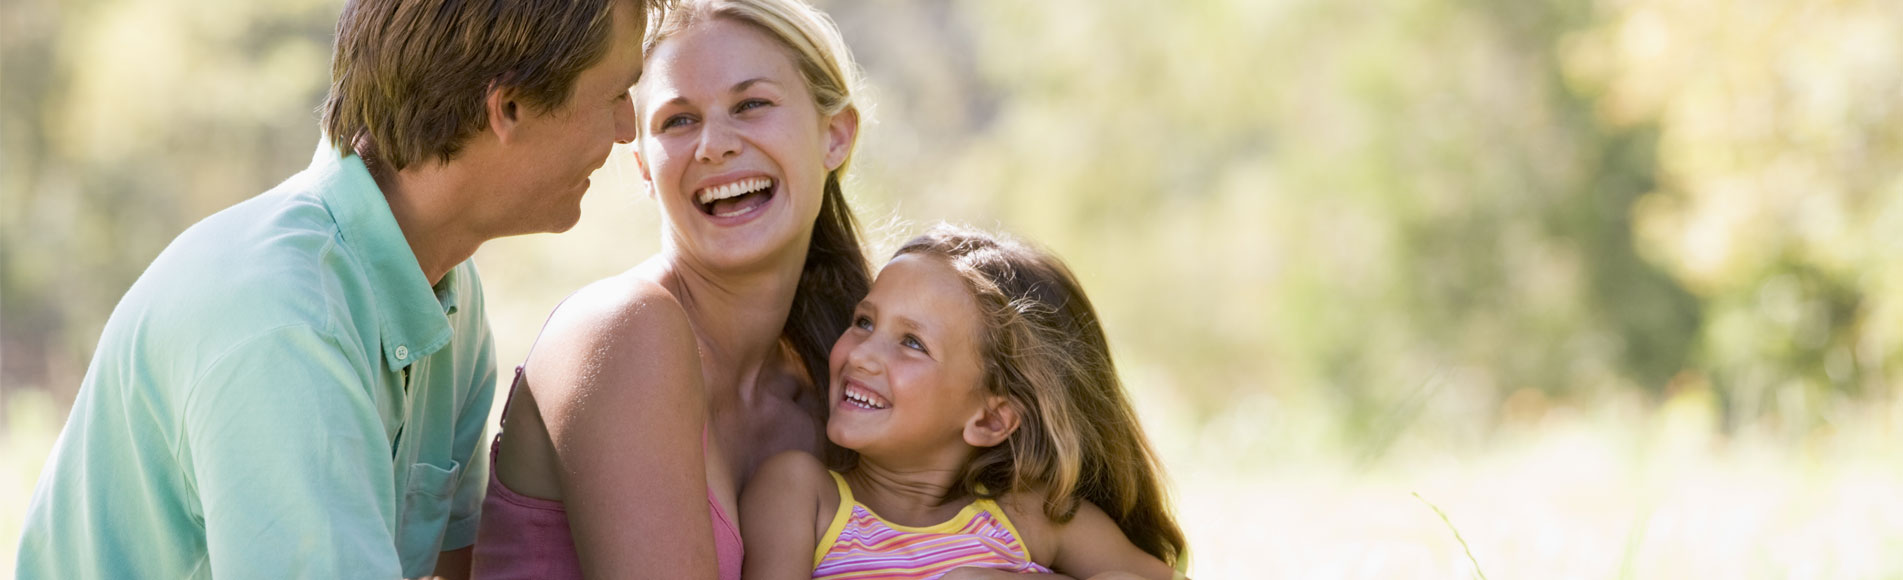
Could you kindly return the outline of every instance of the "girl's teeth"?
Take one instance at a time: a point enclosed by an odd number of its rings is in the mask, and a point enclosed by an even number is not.
[[[857,405],[869,409],[882,409],[883,407],[872,402],[869,397],[855,393],[846,393],[845,397]]]

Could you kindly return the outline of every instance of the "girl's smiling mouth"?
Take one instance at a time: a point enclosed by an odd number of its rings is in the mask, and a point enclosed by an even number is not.
[[[841,406],[851,406],[866,410],[881,410],[891,407],[890,402],[875,392],[860,386],[851,381],[847,381],[842,393]]]

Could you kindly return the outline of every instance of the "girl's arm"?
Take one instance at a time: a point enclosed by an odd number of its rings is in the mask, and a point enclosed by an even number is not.
[[[746,580],[811,579],[814,569],[814,554],[821,540],[817,537],[830,525],[835,510],[824,504],[838,505],[836,487],[826,469],[816,458],[804,452],[789,451],[778,454],[764,462],[749,482],[741,497],[741,528],[745,549],[743,575]]]
[[[705,412],[699,357],[692,328],[680,304],[656,284],[640,281],[629,284],[597,283],[577,293],[555,311],[528,362],[531,389],[552,447],[557,482],[582,570],[587,577],[630,578],[715,578],[716,562],[701,441]]]

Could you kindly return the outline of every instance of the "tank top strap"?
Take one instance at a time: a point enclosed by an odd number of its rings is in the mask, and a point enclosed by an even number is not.
[[[1003,507],[994,499],[982,498],[974,501],[979,509],[990,512],[998,523],[1014,537],[1020,546],[1026,552],[1022,555],[1028,560],[1030,560],[1029,547],[1023,535],[1015,525]]]
[[[492,470],[496,454],[498,453],[502,436],[502,427],[506,422],[512,407],[509,403],[513,402],[513,396],[517,390],[525,381],[526,362],[533,354],[535,347],[539,344],[540,336],[539,331],[536,339],[531,345],[522,362],[515,366],[514,373],[504,404],[496,425],[496,433],[492,439],[491,456]],[[545,318],[543,329],[556,312],[569,298],[565,296]]]
[[[825,533],[819,538],[816,544],[813,563],[816,568],[838,540],[852,516],[855,503],[850,487],[841,474],[835,471],[827,470],[836,485],[839,497],[839,504]]]
[[[513,400],[513,396],[518,388],[523,383],[526,361],[514,367],[514,372],[499,419],[499,423],[505,423],[511,409],[507,403]]]

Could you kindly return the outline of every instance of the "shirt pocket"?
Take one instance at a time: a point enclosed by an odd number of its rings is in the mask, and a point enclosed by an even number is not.
[[[425,576],[432,572],[438,555],[451,511],[457,485],[464,466],[452,459],[447,469],[428,463],[419,463],[409,466],[408,481],[396,530],[396,539],[405,577]]]

